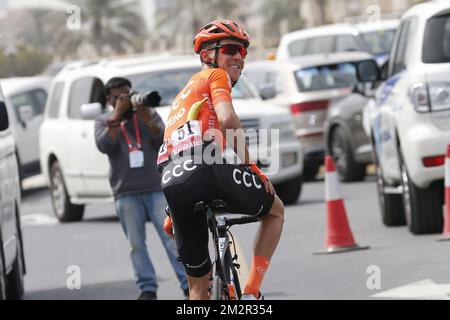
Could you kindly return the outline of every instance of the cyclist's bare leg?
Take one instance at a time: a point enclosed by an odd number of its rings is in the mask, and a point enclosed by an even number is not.
[[[276,194],[275,199],[273,204],[269,212],[262,220],[259,227],[255,238],[254,253],[255,256],[265,256],[270,260],[278,244],[281,234],[284,222],[284,206],[282,202]]]
[[[195,277],[187,276],[189,285],[189,299],[192,300],[210,300],[209,292],[208,288],[209,284],[209,279],[210,275],[208,272],[208,274],[202,277]]]
[[[267,216],[265,216],[261,222],[255,238],[254,253],[249,275],[246,286],[244,290],[244,294],[253,294],[257,299],[260,292],[260,287],[269,264],[280,238],[284,221],[284,206],[280,199],[275,194],[275,200]]]

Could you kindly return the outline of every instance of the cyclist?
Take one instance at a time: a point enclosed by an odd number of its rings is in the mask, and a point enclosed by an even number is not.
[[[208,248],[208,229],[205,215],[195,214],[193,210],[195,202],[222,199],[228,204],[227,212],[251,214],[262,218],[256,236],[251,269],[242,299],[262,299],[260,288],[263,278],[280,238],[284,221],[284,206],[276,194],[272,184],[257,166],[250,161],[241,124],[233,108],[230,91],[241,75],[249,44],[249,37],[243,26],[231,20],[216,20],[200,28],[194,39],[194,52],[200,55],[203,70],[195,74],[175,98],[168,119],[158,161],[162,175],[161,184],[169,206],[179,254],[188,276],[190,291],[190,299],[209,299],[208,287],[211,264]],[[221,153],[226,145],[230,146],[239,157],[241,164],[218,163],[208,164],[204,161],[197,161],[193,154],[200,149],[205,152],[212,144],[213,155],[216,149]],[[235,135],[231,138],[227,137],[227,130],[232,130]]]

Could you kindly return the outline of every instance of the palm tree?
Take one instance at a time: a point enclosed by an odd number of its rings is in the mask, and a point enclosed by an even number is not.
[[[106,47],[109,46],[116,52],[123,52],[126,46],[134,46],[135,39],[141,37],[145,32],[146,27],[142,17],[139,13],[140,5],[136,0],[127,1],[119,0],[75,0],[71,2],[81,8],[81,17],[82,29],[80,30],[84,41],[88,42],[94,46],[99,56],[104,52]]]
[[[199,28],[206,23],[215,19],[222,18],[232,17],[238,5],[238,0],[214,0],[210,1],[198,0],[174,0],[167,3],[163,6],[157,9],[156,16],[156,28],[166,37],[172,41],[169,45],[173,46],[173,41],[180,34],[191,38]]]
[[[264,28],[264,33],[268,42],[274,42],[281,37],[281,29],[280,25],[282,21],[287,21],[288,31],[291,31],[299,29],[303,27],[303,22],[300,16],[300,8],[301,0],[281,0],[277,1],[267,0],[263,0],[260,5],[259,12],[265,19]],[[269,46],[272,46],[276,43],[270,43]]]

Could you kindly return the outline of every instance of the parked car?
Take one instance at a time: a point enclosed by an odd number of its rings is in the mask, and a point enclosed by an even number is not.
[[[326,54],[339,52],[356,51],[360,51],[367,52],[375,56],[376,61],[381,65],[386,61],[395,32],[399,20],[381,20],[379,21],[361,23],[353,25],[345,23],[328,25],[300,30],[288,33],[281,38],[276,55],[276,60],[285,60],[295,57],[316,54]]]
[[[329,108],[326,120],[324,125],[325,129],[325,142],[326,152],[333,157],[336,166],[336,170],[341,181],[346,182],[363,180],[366,175],[366,168],[368,164],[372,163],[372,150],[369,138],[363,127],[363,110],[369,99],[356,91],[341,99],[337,99],[330,102]]]
[[[281,106],[291,111],[296,127],[296,134],[302,144],[304,151],[304,178],[309,180],[314,178],[323,162],[325,149],[324,128],[324,123],[327,117],[328,109],[334,100],[343,98],[351,93],[356,81],[354,62],[373,58],[370,54],[363,52],[346,52],[323,55],[304,56],[282,61],[261,61],[248,63],[244,69],[245,76],[258,88],[261,95],[267,101]]]
[[[417,234],[441,232],[443,223],[444,165],[446,147],[450,140],[450,46],[448,45],[450,37],[450,3],[443,1],[433,1],[414,6],[403,15],[393,45],[387,70],[387,79],[376,91],[375,100],[369,120],[369,127],[377,168],[377,182],[383,223],[389,226],[407,224],[412,233]],[[370,66],[366,66],[359,74],[374,78],[374,74],[382,72]]]
[[[21,200],[20,196],[19,175],[12,127],[9,116],[12,112],[0,88],[0,201],[0,299],[19,299],[23,296],[24,290],[25,258],[24,260],[22,232],[20,218],[20,206]]]
[[[388,60],[390,52],[395,35],[397,29],[399,24],[399,19],[389,19],[387,20],[381,20],[355,24],[354,26],[358,31],[360,36],[365,43],[369,53],[373,55],[375,59],[379,66],[381,66]]]
[[[10,114],[10,121],[11,127],[16,143],[16,154],[19,164],[19,172],[21,181],[26,178],[40,173],[39,152],[39,129],[43,119],[43,114],[49,87],[52,79],[48,77],[24,77],[22,78],[10,78],[0,80],[7,103],[12,106],[13,110]]]
[[[41,168],[50,188],[53,207],[56,215],[60,221],[72,221],[82,219],[85,205],[103,201],[112,201],[112,193],[108,178],[109,163],[106,156],[97,150],[94,137],[94,117],[104,109],[105,99],[103,92],[103,83],[115,76],[126,77],[131,80],[134,89],[141,92],[157,90],[162,97],[161,106],[156,109],[164,120],[167,118],[172,101],[194,73],[200,70],[199,58],[185,57],[112,59],[88,66],[66,69],[57,75],[52,85],[40,134],[41,156]],[[264,158],[257,159],[268,166],[262,169],[269,175],[277,190],[278,194],[285,203],[296,202],[301,192],[303,159],[300,144],[295,137],[294,126],[289,112],[281,108],[265,104],[251,85],[242,77],[233,90],[233,105],[245,129],[280,129],[280,142],[271,141],[271,146],[280,159],[279,169],[271,174],[271,167],[275,168],[275,163],[270,164]],[[97,106],[98,113],[88,115],[79,108],[83,105],[84,110]],[[250,154],[258,145],[257,139],[250,139]]]

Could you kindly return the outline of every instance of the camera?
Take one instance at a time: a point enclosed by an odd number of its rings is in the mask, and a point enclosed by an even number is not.
[[[130,90],[129,95],[131,102],[144,105],[146,107],[158,107],[161,100],[161,97],[157,91],[148,92],[142,93],[139,92],[134,90]]]

